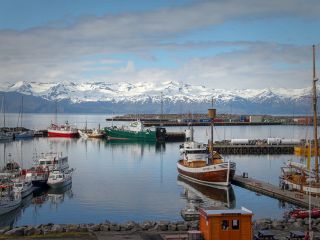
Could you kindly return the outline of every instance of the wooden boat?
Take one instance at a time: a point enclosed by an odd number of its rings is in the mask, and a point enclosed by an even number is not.
[[[217,185],[228,186],[230,183],[235,173],[236,168],[236,164],[232,162],[224,160],[219,153],[213,150],[212,141],[213,143],[213,136],[211,136],[211,141],[208,146],[204,144],[193,141],[193,128],[186,130],[186,141],[180,148],[181,158],[177,163],[177,167],[179,174],[190,180],[195,181],[199,183],[210,185]],[[213,121],[214,116],[212,116]]]
[[[282,168],[282,175],[281,177],[282,183],[286,188],[298,191],[305,193],[309,193],[315,195],[320,195],[319,169],[318,154],[318,147],[317,124],[318,123],[317,116],[317,97],[316,82],[319,80],[316,78],[315,63],[315,46],[313,46],[313,82],[312,86],[313,97],[313,101],[312,105],[313,109],[313,131],[314,135],[313,144],[310,140],[308,152],[309,150],[307,165],[290,161]],[[310,156],[314,154],[314,169],[311,168],[310,163]]]

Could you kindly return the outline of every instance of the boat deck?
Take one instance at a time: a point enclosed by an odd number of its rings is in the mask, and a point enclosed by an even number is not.
[[[259,193],[287,202],[303,207],[308,208],[309,204],[309,196],[306,194],[299,192],[286,190],[272,184],[261,181],[256,179],[243,177],[238,175],[235,175],[232,181],[233,184],[253,191]],[[311,206],[319,208],[320,206],[320,199],[319,197],[311,196]]]

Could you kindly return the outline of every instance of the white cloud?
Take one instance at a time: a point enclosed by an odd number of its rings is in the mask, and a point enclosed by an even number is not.
[[[33,81],[58,81],[62,80],[79,81],[87,81],[86,72],[107,71],[106,75],[100,74],[93,79],[98,80],[123,81],[161,81],[172,80],[207,84],[213,87],[234,87],[254,85],[263,87],[270,84],[282,85],[280,78],[296,87],[303,86],[302,82],[308,77],[306,70],[297,70],[288,68],[276,69],[274,63],[292,64],[296,61],[304,63],[308,61],[306,56],[309,49],[299,46],[286,46],[275,44],[234,42],[228,43],[210,43],[174,44],[175,37],[196,29],[201,29],[228,21],[245,17],[256,18],[270,16],[288,15],[297,17],[316,18],[320,9],[320,4],[316,1],[287,0],[281,1],[272,0],[268,1],[238,0],[198,1],[193,4],[177,8],[170,8],[151,12],[111,15],[100,17],[87,17],[79,20],[74,24],[63,28],[44,27],[19,31],[0,31],[0,82],[8,81],[13,82],[22,80]],[[123,60],[128,65],[124,68],[112,64],[120,62],[112,58],[98,59],[105,62],[105,66],[96,67],[97,59],[83,60],[86,56],[134,53],[140,56],[147,56],[152,59],[152,52],[159,49],[170,51],[183,49],[187,51],[190,46],[204,49],[208,46],[219,46],[243,46],[249,49],[206,58],[190,59],[182,63],[182,67],[177,69],[147,69],[137,70],[133,60]],[[169,39],[173,44],[162,44]]]

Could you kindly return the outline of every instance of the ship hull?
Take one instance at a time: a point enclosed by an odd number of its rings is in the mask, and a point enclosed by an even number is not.
[[[68,131],[51,130],[48,130],[48,137],[56,137],[73,138],[77,138],[79,136],[78,132]]]
[[[235,167],[230,166],[230,170],[228,167],[228,162],[223,165],[219,164],[217,166],[211,165],[203,167],[195,168],[186,167],[181,163],[182,161],[177,162],[177,167],[179,174],[188,179],[202,184],[211,185],[217,185],[226,186],[230,185],[231,180],[232,180],[235,173]]]
[[[156,132],[154,131],[143,131],[137,132],[126,130],[117,129],[105,128],[104,130],[109,140],[130,140],[149,141],[156,141]]]

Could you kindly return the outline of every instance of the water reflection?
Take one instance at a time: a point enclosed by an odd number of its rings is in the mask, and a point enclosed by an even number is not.
[[[18,219],[22,217],[26,208],[28,208],[32,202],[33,195],[31,194],[29,195],[23,199],[22,199],[20,207],[15,209],[12,211],[0,216],[0,225],[1,227],[6,226],[14,226]]]
[[[186,207],[181,211],[181,215],[187,220],[192,218],[194,219],[198,218],[198,210],[201,206],[201,208],[209,208],[211,207],[219,209],[232,209],[236,207],[236,201],[234,192],[232,186],[227,187],[221,186],[209,186],[196,183],[185,178],[179,175],[177,179],[177,184],[183,187],[183,192],[181,193],[181,197],[187,200]],[[189,217],[191,213],[194,216],[191,218]]]
[[[27,209],[29,210],[31,209],[33,213],[33,216],[37,216],[40,210],[44,204],[48,203],[51,209],[53,208],[56,209],[58,208],[59,204],[62,204],[66,198],[70,199],[73,197],[72,186],[71,184],[59,189],[37,189],[31,194],[24,198],[23,199],[20,207],[6,214],[0,216],[0,227],[7,226],[14,226],[24,214]]]

